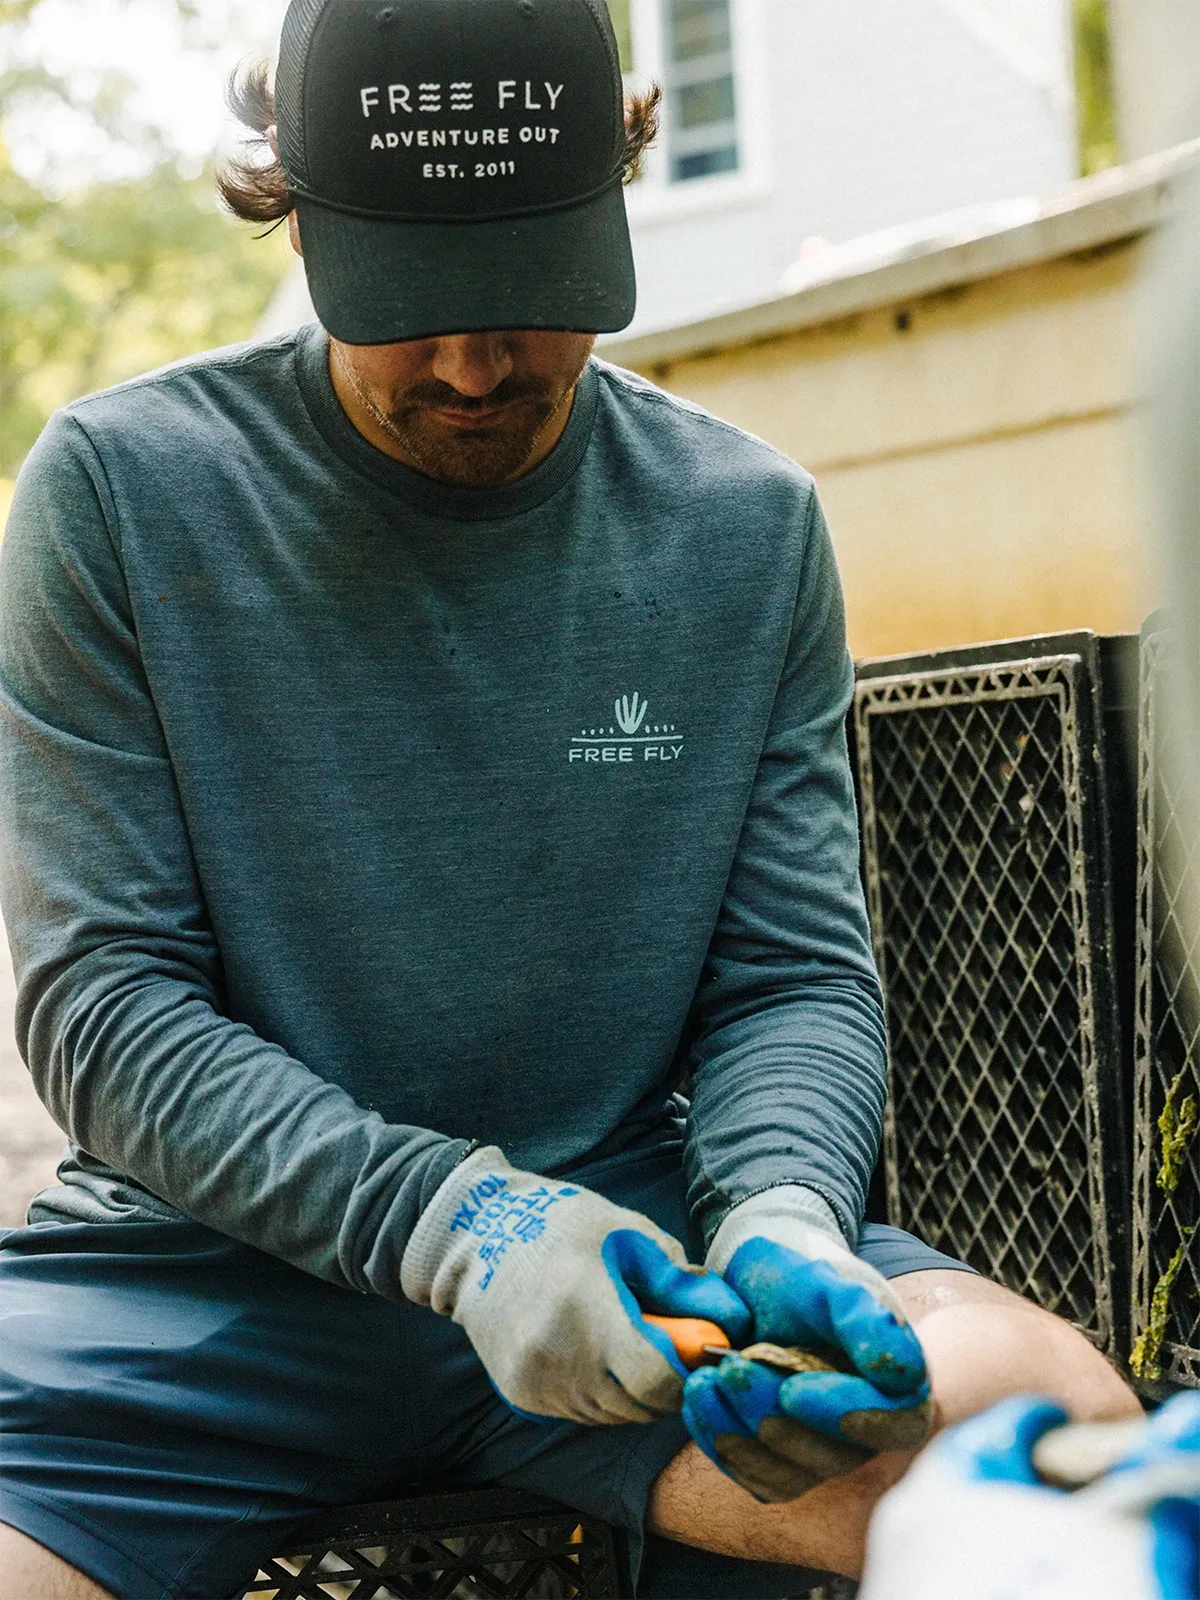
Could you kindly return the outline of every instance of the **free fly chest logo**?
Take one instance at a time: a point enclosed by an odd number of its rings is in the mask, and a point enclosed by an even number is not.
[[[611,721],[606,718],[599,725],[583,727],[569,742],[568,759],[570,763],[593,764],[661,764],[680,760],[684,750],[684,736],[674,722],[655,720],[647,701],[636,691],[622,695],[613,702]]]

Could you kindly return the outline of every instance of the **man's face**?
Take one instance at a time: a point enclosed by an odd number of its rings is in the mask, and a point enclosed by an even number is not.
[[[340,399],[361,431],[391,453],[427,475],[458,486],[495,487],[529,470],[549,453],[566,423],[571,396],[595,343],[593,335],[531,330],[446,336],[383,346],[354,346],[332,341],[331,370]]]

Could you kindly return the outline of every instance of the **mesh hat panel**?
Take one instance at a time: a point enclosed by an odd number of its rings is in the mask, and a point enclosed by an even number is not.
[[[304,126],[301,114],[304,64],[327,0],[293,0],[284,19],[275,85],[276,108],[281,155],[285,169],[293,181],[307,188],[309,177]]]

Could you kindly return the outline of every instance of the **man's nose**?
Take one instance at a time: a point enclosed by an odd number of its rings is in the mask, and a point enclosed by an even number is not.
[[[483,398],[498,386],[513,370],[512,357],[503,335],[494,332],[448,336],[438,339],[432,366],[433,376],[470,398]]]

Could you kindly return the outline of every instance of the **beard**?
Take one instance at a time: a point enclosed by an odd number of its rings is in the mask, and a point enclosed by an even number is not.
[[[449,385],[433,380],[412,386],[381,409],[397,439],[425,474],[453,486],[487,488],[499,486],[519,474],[534,452],[540,435],[567,401],[583,369],[583,363],[568,381],[508,377],[482,399],[467,397]],[[467,420],[473,412],[481,414],[479,422],[455,423],[437,413],[444,408]]]

